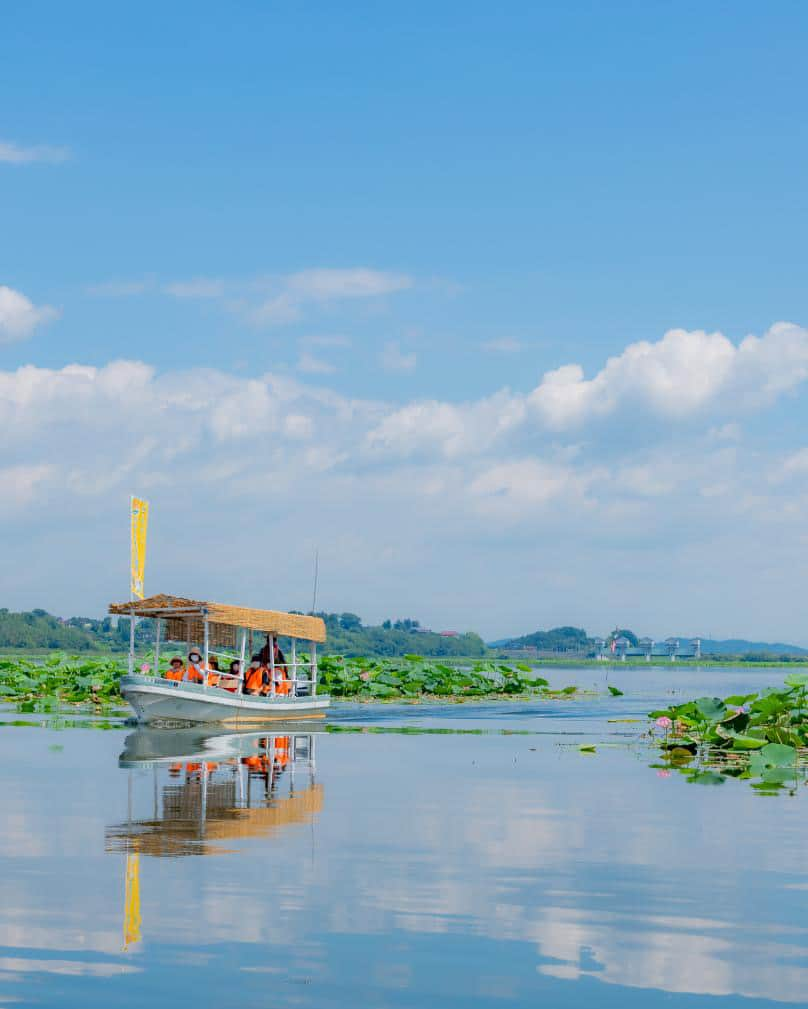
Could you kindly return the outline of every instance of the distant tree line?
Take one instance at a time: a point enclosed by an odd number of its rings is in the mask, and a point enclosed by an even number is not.
[[[353,656],[397,656],[415,654],[433,657],[480,657],[488,652],[480,636],[470,631],[451,638],[438,633],[418,631],[420,621],[409,619],[385,620],[381,626],[364,626],[358,615],[346,613],[317,613],[326,622],[327,634],[326,653]],[[17,613],[0,608],[0,648],[19,650],[62,650],[72,653],[99,651],[126,651],[129,644],[129,619],[107,617],[100,619],[77,617],[62,620],[41,609]],[[135,637],[138,648],[149,647],[155,640],[155,623],[151,620],[141,620],[136,623]]]

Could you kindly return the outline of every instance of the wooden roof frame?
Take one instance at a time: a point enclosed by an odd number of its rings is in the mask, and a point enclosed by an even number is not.
[[[143,599],[109,605],[109,614],[127,616],[133,615],[146,618],[185,617],[197,617],[206,619],[212,623],[257,630],[270,634],[321,643],[326,641],[326,631],[324,621],[318,617],[268,610],[262,610],[166,595],[156,595]]]

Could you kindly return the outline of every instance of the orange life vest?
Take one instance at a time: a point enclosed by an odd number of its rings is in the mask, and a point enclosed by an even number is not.
[[[261,666],[255,670],[252,666],[247,670],[245,678],[245,689],[248,691],[258,691],[265,694],[269,688],[264,678],[268,679],[268,672],[265,666]]]
[[[198,669],[191,665],[189,665],[185,671],[187,675],[183,678],[191,682],[203,683],[203,670],[204,668],[200,662]]]
[[[276,676],[279,672],[280,676],[276,681],[275,686],[276,695],[287,695],[290,693],[291,685],[287,670],[285,666],[280,666],[275,668]]]
[[[170,666],[165,675],[166,679],[174,681],[183,681],[185,673],[185,667],[176,668]]]

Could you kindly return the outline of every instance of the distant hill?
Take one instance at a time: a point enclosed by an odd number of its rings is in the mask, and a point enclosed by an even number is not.
[[[497,651],[534,648],[541,652],[564,652],[594,650],[594,639],[582,628],[566,626],[544,631],[538,631],[517,637],[499,639],[488,643],[488,647]],[[744,639],[731,639],[723,640],[701,639],[701,652],[703,656],[772,658],[787,657],[808,657],[808,649],[788,643],[751,641]],[[684,646],[694,640],[691,636],[674,635]],[[636,635],[629,631],[619,631],[632,639],[636,641]],[[666,636],[653,638],[658,643],[665,641]]]
[[[743,639],[734,639],[720,640],[702,639],[701,650],[703,655],[743,655],[747,654],[808,656],[808,649],[785,643],[756,642]]]
[[[565,626],[544,631],[540,630],[523,636],[490,642],[489,647],[496,650],[507,649],[511,650],[527,648],[534,648],[540,651],[557,651],[561,652],[586,650],[595,645],[584,629],[569,626]]]
[[[475,633],[436,632],[423,629],[417,620],[388,620],[379,626],[365,626],[357,615],[350,613],[319,613],[326,623],[327,634],[326,653],[350,656],[401,656],[412,653],[432,657],[481,657],[488,652],[482,639]],[[0,608],[0,648],[7,650],[62,650],[73,653],[96,651],[127,651],[129,642],[129,619],[73,617],[65,620],[52,615],[41,609],[18,613]],[[142,620],[136,624],[136,640],[139,648],[148,648],[154,641],[154,621]]]

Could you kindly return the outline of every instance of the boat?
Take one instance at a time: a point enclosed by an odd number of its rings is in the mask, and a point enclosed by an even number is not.
[[[120,680],[121,695],[132,707],[139,723],[218,723],[242,728],[275,720],[323,718],[331,698],[317,692],[317,645],[326,641],[325,623],[317,617],[271,610],[262,610],[166,595],[157,595],[108,606],[110,614],[131,618],[128,672]],[[200,641],[203,669],[208,670],[212,647],[220,657],[240,659],[240,676],[218,673],[217,684],[209,683],[206,675],[203,683],[167,679],[159,674],[161,641],[181,642],[188,652]],[[245,663],[252,654],[256,635],[266,635],[272,692],[265,697],[242,694]],[[148,663],[135,672],[135,624],[138,619],[150,619],[156,622],[153,666]],[[290,660],[284,663],[288,677],[288,693],[276,692],[274,647],[279,636],[290,641]],[[306,643],[307,651],[299,654],[297,647],[301,641]]]

